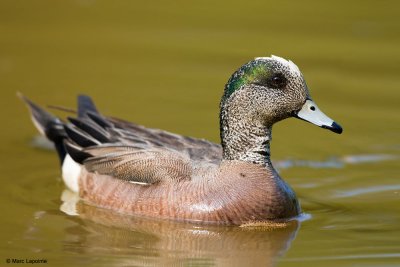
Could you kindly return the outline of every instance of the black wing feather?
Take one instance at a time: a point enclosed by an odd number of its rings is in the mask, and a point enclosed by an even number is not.
[[[65,124],[64,127],[67,134],[69,138],[77,144],[82,147],[86,147],[91,146],[98,145],[101,143],[96,140],[81,130],[80,130],[72,125],[73,124]]]
[[[92,120],[98,125],[105,129],[108,128],[112,128],[113,126],[113,124],[107,120],[102,116],[100,114],[91,112],[87,112],[88,117]]]
[[[89,112],[98,113],[98,111],[94,103],[90,97],[86,95],[79,95],[78,98],[78,117],[81,118],[87,116],[88,111]]]
[[[92,123],[91,120],[82,118],[80,119],[76,118],[68,117],[68,120],[74,125],[97,140],[102,143],[105,143],[110,141],[110,135],[102,128],[96,124]]]

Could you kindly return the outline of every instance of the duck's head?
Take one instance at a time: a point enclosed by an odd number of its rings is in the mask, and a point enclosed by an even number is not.
[[[342,130],[341,126],[324,114],[318,107],[311,98],[307,85],[302,74],[297,66],[291,61],[275,56],[263,57],[256,58],[239,68],[231,77],[225,87],[224,94],[221,101],[221,111],[225,112],[220,116],[229,116],[229,113],[233,113],[238,112],[255,123],[270,126],[274,123],[289,117],[295,117],[306,121],[340,134]]]

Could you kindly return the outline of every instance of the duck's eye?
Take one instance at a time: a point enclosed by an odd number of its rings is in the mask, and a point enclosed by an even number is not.
[[[287,83],[287,80],[282,73],[278,73],[276,74],[275,74],[271,77],[268,80],[268,85],[270,88],[281,89],[285,87]]]

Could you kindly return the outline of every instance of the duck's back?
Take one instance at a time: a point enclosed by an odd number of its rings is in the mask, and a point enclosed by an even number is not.
[[[161,148],[166,148],[177,152],[186,154],[194,161],[198,161],[202,162],[204,161],[217,163],[221,161],[222,157],[222,150],[221,145],[203,139],[193,138],[172,133],[164,130],[147,128],[137,124],[123,120],[114,118],[107,118],[117,130],[119,136],[120,134],[119,140],[128,145],[136,145],[139,143],[145,143],[144,149]]]

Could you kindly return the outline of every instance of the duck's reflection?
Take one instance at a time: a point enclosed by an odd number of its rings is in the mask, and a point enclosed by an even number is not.
[[[78,201],[76,197],[65,191],[62,198],[64,202],[61,208],[64,212],[79,214],[68,218],[75,221],[78,225],[68,229],[65,249],[84,254],[102,254],[111,261],[107,265],[124,266],[190,266],[194,265],[209,266],[274,266],[277,259],[287,251],[301,224],[297,221],[292,221],[284,227],[277,228],[265,227],[243,227],[203,226],[191,224],[140,218],[118,214],[108,210],[100,209]]]

